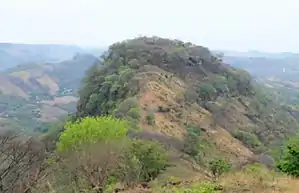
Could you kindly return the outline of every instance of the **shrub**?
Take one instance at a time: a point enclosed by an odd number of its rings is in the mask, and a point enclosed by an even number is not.
[[[212,82],[213,86],[216,90],[218,94],[223,94],[229,92],[229,89],[227,83],[227,79],[223,76],[213,76],[212,79],[213,77]]]
[[[148,112],[146,116],[146,121],[148,125],[154,125],[155,123],[155,116],[153,112]]]
[[[170,108],[168,107],[159,106],[158,108],[158,112],[164,113],[169,112],[170,112]]]
[[[255,134],[244,131],[235,131],[234,133],[233,131],[233,136],[242,142],[247,146],[254,149],[262,145],[258,138]]]
[[[290,139],[287,143],[285,149],[284,149],[282,158],[277,164],[278,169],[286,173],[295,177],[299,177],[299,138],[297,135],[297,137]]]
[[[132,118],[137,119],[139,120],[140,116],[140,110],[139,106],[138,101],[135,97],[131,97],[126,99],[118,105],[118,106],[114,111],[114,115],[118,118],[126,118],[128,116]]]
[[[206,83],[202,83],[204,84],[200,84],[199,87],[199,94],[200,98],[204,101],[212,100],[216,94],[217,92],[215,88],[210,84]]]
[[[231,168],[232,167],[231,164],[226,161],[222,159],[215,159],[210,162],[210,168],[214,177],[217,178],[224,173],[229,171]]]
[[[185,136],[184,143],[184,152],[189,155],[197,159],[197,160],[199,159],[200,149],[200,139],[199,137],[200,133],[200,129],[196,127],[189,127],[191,126],[187,127],[187,132]]]
[[[149,181],[157,177],[160,173],[166,169],[168,161],[168,159],[166,151],[159,143],[151,141],[141,140],[134,140],[132,146],[132,156],[135,156],[137,160],[138,158],[140,165],[141,163],[141,176],[142,180],[147,181]]]
[[[126,136],[128,130],[127,126],[127,122],[123,120],[116,119],[110,116],[105,117],[86,117],[73,123],[67,122],[65,126],[65,131],[61,135],[57,144],[58,151],[64,151],[68,149],[74,149],[78,148],[83,145],[87,144],[94,143],[101,141],[107,141],[122,138]]]
[[[125,185],[129,186],[138,184],[141,180],[142,182],[142,164],[138,158],[132,154],[132,151],[127,151],[124,155],[124,163],[120,166],[118,171],[116,174],[116,175],[120,181],[122,181]]]

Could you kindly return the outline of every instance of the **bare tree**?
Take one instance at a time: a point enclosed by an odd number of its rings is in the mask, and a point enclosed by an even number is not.
[[[98,193],[102,193],[109,180],[110,176],[115,173],[122,163],[124,150],[125,145],[118,142],[111,142],[107,143],[103,142],[104,143],[95,144],[86,146],[82,149],[63,154],[63,158],[60,163],[63,168],[68,172],[71,177],[70,180],[77,186],[76,189],[78,190],[82,190],[86,188],[92,189]]]
[[[12,131],[6,130],[0,132],[0,193],[30,193],[31,189],[41,176],[42,170],[42,164],[45,154],[42,144],[38,142],[38,140],[32,137],[23,137]]]

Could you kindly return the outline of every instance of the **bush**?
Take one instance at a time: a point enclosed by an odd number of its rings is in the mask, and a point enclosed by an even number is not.
[[[155,116],[153,112],[148,112],[146,116],[146,121],[148,125],[154,125],[155,123]]]
[[[242,142],[248,147],[254,149],[255,149],[262,145],[258,138],[255,134],[244,131],[236,131],[232,133],[234,137],[241,141]]]
[[[199,139],[200,132],[200,128],[194,127],[189,127],[191,126],[187,127],[187,132],[185,136],[184,143],[184,152],[189,155],[193,157],[197,160],[199,159],[200,153],[200,137]]]
[[[120,181],[121,181],[127,186],[135,185],[141,182],[142,180],[142,164],[138,158],[132,154],[132,151],[127,151],[124,155],[124,162],[120,167],[116,175]]]
[[[215,159],[210,162],[210,168],[214,177],[217,178],[224,173],[229,171],[231,168],[232,167],[231,164],[226,161],[222,159]]]
[[[132,145],[132,157],[134,157],[138,160],[141,165],[141,179],[146,182],[151,180],[157,177],[160,173],[166,169],[168,161],[168,159],[166,151],[159,143],[151,141],[135,140]]]
[[[213,76],[212,79],[213,77],[212,82],[213,86],[216,90],[219,96],[220,93],[221,94],[228,93],[229,91],[229,89],[227,83],[227,79],[223,76]]]
[[[118,118],[122,118],[131,117],[131,118],[139,120],[140,118],[140,110],[138,101],[135,97],[131,97],[127,99],[126,99],[122,102],[118,106],[114,111],[114,115]]]
[[[204,84],[200,84],[199,87],[199,94],[200,98],[204,101],[208,101],[213,99],[215,96],[217,92],[215,88],[210,84],[206,83],[202,83]]]
[[[159,106],[158,108],[158,112],[164,113],[169,112],[170,112],[170,108],[168,107]]]
[[[92,143],[96,143],[102,141],[107,141],[122,138],[126,136],[128,130],[126,121],[121,120],[113,118],[110,115],[106,117],[86,117],[73,123],[67,122],[65,126],[65,131],[61,135],[57,144],[58,151],[64,151],[70,149],[74,149],[78,148],[83,145]]]
[[[284,150],[283,153],[282,159],[278,162],[277,166],[279,170],[295,177],[299,177],[299,138],[298,136],[294,138],[293,138],[288,141]]]

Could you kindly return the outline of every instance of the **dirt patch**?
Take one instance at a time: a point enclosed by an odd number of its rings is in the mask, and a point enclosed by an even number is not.
[[[48,122],[57,120],[58,118],[62,116],[67,114],[68,112],[60,108],[52,106],[46,105],[42,105],[41,109],[40,107],[41,118],[39,120],[42,122]]]
[[[41,103],[53,106],[56,105],[63,104],[67,104],[72,102],[76,102],[78,99],[77,97],[71,96],[63,96],[61,97],[56,97],[52,100],[45,100],[41,101]]]
[[[45,87],[49,88],[49,92],[52,94],[54,94],[59,91],[59,87],[57,83],[50,77],[48,75],[44,75],[46,76],[43,76],[39,78],[36,79],[39,83]]]

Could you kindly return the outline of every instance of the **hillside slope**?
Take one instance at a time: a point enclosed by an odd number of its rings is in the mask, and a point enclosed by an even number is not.
[[[0,74],[0,78],[1,82],[0,87],[0,116],[3,120],[0,121],[4,127],[11,127],[29,131],[38,130],[44,130],[40,128],[41,124],[45,122],[54,121],[75,111],[77,99],[77,90],[79,87],[87,69],[91,67],[98,59],[92,55],[78,54],[72,59],[57,63],[30,63],[19,65],[4,71]]]
[[[0,74],[0,78],[2,83],[0,87],[1,93],[6,94],[10,94],[16,96],[22,97],[27,99],[38,94],[43,95],[57,95],[64,90],[69,89],[75,89],[79,87],[81,80],[85,73],[87,69],[91,67],[98,59],[92,55],[82,54],[78,54],[71,59],[56,63],[27,63],[16,66],[8,69],[4,71]]]
[[[282,108],[256,85],[246,71],[238,70],[223,64],[217,57],[213,56],[207,48],[176,40],[172,40],[155,37],[151,38],[142,37],[114,44],[109,48],[108,52],[104,57],[104,67],[100,70],[95,66],[91,68],[80,92],[80,99],[77,106],[77,117],[113,114],[118,117],[130,120],[133,127],[141,128],[141,137],[156,139],[171,146],[180,151],[186,146],[185,138],[190,128],[200,133],[201,145],[200,163],[204,166],[210,160],[216,157],[224,157],[237,166],[245,164],[254,160],[259,160],[259,154],[263,155],[280,146],[285,137],[292,135],[298,131],[298,124],[295,118]],[[271,159],[266,162],[271,165]]]

